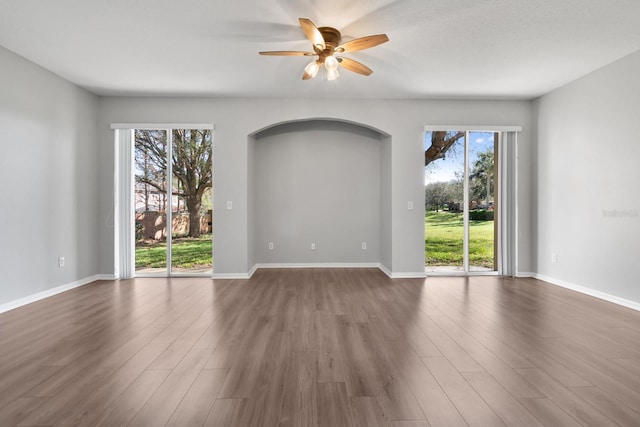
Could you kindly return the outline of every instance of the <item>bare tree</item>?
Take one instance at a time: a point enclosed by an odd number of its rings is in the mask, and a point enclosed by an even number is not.
[[[174,142],[172,156],[174,178],[178,179],[181,185],[175,186],[181,190],[174,192],[184,199],[189,215],[189,237],[200,237],[200,211],[203,195],[206,190],[212,187],[212,145],[211,132],[207,130],[173,130],[173,138]]]
[[[178,182],[172,187],[171,194],[183,198],[189,214],[189,237],[200,237],[200,209],[202,201],[202,197],[206,190],[212,187],[212,136],[210,130],[176,129],[172,131],[173,140],[172,151],[172,164],[173,178]],[[167,143],[166,132],[161,130],[135,130],[136,162],[146,161],[153,166],[148,166],[144,173],[136,176],[137,181],[155,188],[161,193],[166,192],[166,180],[164,174],[167,168]]]

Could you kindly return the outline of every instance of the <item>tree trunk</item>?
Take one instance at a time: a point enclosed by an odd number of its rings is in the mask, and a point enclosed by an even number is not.
[[[193,237],[196,238],[200,237],[200,221],[199,212],[201,205],[201,199],[197,197],[188,197],[184,199],[189,213],[189,237]]]
[[[456,134],[447,136],[447,131],[436,131],[432,133],[431,146],[425,150],[425,167],[432,162],[441,158],[444,158],[446,153],[453,145],[457,140],[465,136],[465,132],[457,132]]]

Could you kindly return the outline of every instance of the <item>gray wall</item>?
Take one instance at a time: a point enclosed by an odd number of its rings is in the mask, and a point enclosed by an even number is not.
[[[533,118],[538,120],[535,158],[536,178],[534,186],[537,209],[534,224],[537,237],[534,270],[542,276],[640,303],[637,264],[640,254],[640,192],[637,185],[640,181],[638,116],[640,106],[640,51],[540,98],[534,104]],[[557,254],[557,264],[551,261],[552,252]]]
[[[2,227],[2,243],[0,247],[0,305],[94,276],[98,271],[97,255],[98,235],[104,232],[105,215],[98,214],[97,174],[98,162],[96,138],[97,98],[36,65],[0,47],[0,142],[1,146],[0,165],[0,223]],[[64,256],[66,260],[65,268],[57,268],[57,256]]]
[[[381,227],[388,230],[387,235],[380,231],[380,260],[396,274],[424,272],[424,244],[423,129],[426,124],[469,125],[521,125],[524,129],[519,138],[520,154],[519,164],[520,224],[519,266],[521,271],[531,271],[530,254],[531,240],[531,164],[530,130],[531,110],[529,101],[441,101],[321,99],[248,99],[170,98],[110,97],[101,99],[99,104],[100,174],[100,207],[102,226],[100,234],[100,272],[107,275],[113,273],[113,221],[109,213],[112,208],[113,166],[113,133],[110,129],[110,123],[173,123],[180,122],[213,123],[215,127],[214,158],[214,267],[217,274],[245,274],[257,260],[255,235],[256,207],[252,205],[256,198],[251,181],[255,179],[257,159],[252,151],[258,143],[251,135],[279,123],[315,119],[329,119],[351,122],[377,130],[390,137],[382,143],[386,158],[391,158],[389,167],[379,173],[389,176],[387,188],[381,187],[380,200],[389,199],[390,211],[381,213]],[[417,209],[409,211],[406,204],[411,200]],[[233,210],[225,209],[226,201],[233,201]]]
[[[381,203],[381,135],[367,128],[337,121],[315,120],[278,125],[257,134],[255,143],[254,174],[255,208],[255,247],[257,263],[380,263]],[[268,250],[268,242],[274,242],[274,250]],[[361,242],[367,242],[367,249],[362,251]],[[311,251],[310,244],[315,243],[316,249]]]
[[[391,169],[392,149],[392,141],[390,137],[386,137],[381,140],[380,171],[381,188],[380,191],[380,264],[389,271],[393,271],[392,244],[392,173]]]

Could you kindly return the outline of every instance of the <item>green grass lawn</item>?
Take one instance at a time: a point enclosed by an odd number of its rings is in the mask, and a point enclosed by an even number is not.
[[[212,266],[212,240],[211,235],[206,235],[196,239],[192,238],[174,238],[172,244],[172,267],[186,269],[206,268]],[[135,259],[136,269],[147,268],[162,268],[166,267],[166,242],[156,242],[147,244],[136,243]]]
[[[462,213],[434,212],[429,210],[425,216],[425,264],[429,266],[462,266],[463,260],[463,224]],[[191,269],[211,267],[212,240],[209,234],[198,239],[186,238],[173,239],[173,268]],[[470,265],[493,268],[493,253],[494,221],[470,221]],[[148,244],[136,245],[136,269],[147,268],[166,268],[166,243],[162,242]]]
[[[425,217],[425,266],[463,266],[463,213],[456,213],[427,211]],[[471,266],[480,266],[493,269],[494,241],[494,221],[470,221],[469,234],[469,261]]]

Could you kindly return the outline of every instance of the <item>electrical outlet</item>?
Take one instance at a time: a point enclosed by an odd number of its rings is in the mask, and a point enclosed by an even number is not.
[[[273,250],[274,248],[274,244],[273,242],[269,242],[268,244],[268,248],[269,250]]]
[[[413,201],[408,201],[407,204],[407,208],[408,210],[412,210],[414,209],[414,205]]]
[[[316,249],[316,245],[315,243],[311,243],[311,250],[315,250]]]
[[[366,250],[367,248],[367,244],[366,242],[362,242],[361,246],[362,250]]]
[[[551,260],[553,264],[554,262],[554,264],[558,263],[558,257],[556,253],[552,253],[551,256]]]
[[[226,208],[227,210],[231,210],[233,208],[233,204],[232,201],[227,201],[226,204]]]
[[[59,257],[58,260],[58,266],[59,268],[63,268],[65,265],[65,257]]]

